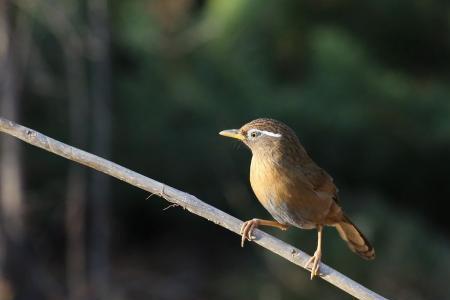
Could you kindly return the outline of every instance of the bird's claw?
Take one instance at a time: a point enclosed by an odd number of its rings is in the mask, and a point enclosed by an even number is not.
[[[305,265],[305,268],[309,269],[311,272],[311,281],[315,276],[319,276],[321,274],[319,273],[321,258],[321,251],[316,251],[312,257],[310,257],[310,258]],[[310,267],[310,265],[312,262],[312,267]]]
[[[252,235],[253,230],[258,227],[259,223],[257,219],[253,219],[243,223],[243,224],[241,227],[240,234],[242,235],[241,242],[241,247],[244,247],[245,240],[251,241],[256,238],[256,237]]]

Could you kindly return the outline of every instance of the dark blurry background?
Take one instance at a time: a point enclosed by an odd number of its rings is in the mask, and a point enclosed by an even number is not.
[[[450,2],[442,0],[382,1],[320,0],[244,0],[88,0],[0,0],[0,80],[1,114],[62,141],[102,156],[148,176],[195,195],[201,199],[240,218],[268,217],[253,195],[248,182],[250,152],[217,134],[222,129],[235,128],[256,117],[274,117],[292,126],[312,157],[335,178],[344,207],[373,243],[377,251],[377,260],[367,263],[351,253],[332,228],[325,231],[324,262],[391,299],[449,299],[450,258],[448,205],[450,189]],[[351,299],[348,295],[320,280],[310,281],[307,272],[251,243],[241,250],[238,236],[176,207],[163,211],[168,203],[143,191],[1,135],[0,300],[25,299],[262,299]],[[316,232],[292,229],[286,232],[266,230],[312,254],[315,248]]]

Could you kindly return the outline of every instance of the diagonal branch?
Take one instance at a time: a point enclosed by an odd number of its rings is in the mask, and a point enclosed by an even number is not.
[[[242,221],[200,200],[194,196],[154,180],[102,158],[58,141],[44,135],[34,130],[25,127],[8,120],[0,117],[0,131],[15,137],[35,146],[55,154],[97,170],[161,197],[172,203],[180,206],[192,213],[202,217],[233,232],[239,234]],[[256,238],[254,242],[286,259],[291,262],[303,268],[310,256],[298,249],[260,230],[255,230],[254,234]],[[321,273],[320,277],[351,295],[359,299],[386,299],[349,278],[328,266],[322,263],[320,267]]]

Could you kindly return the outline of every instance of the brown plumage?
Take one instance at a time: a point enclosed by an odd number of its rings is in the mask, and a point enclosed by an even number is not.
[[[334,226],[343,240],[347,242],[349,248],[363,258],[368,259],[375,259],[375,252],[373,248],[361,232],[345,215],[337,202],[337,189],[331,176],[317,165],[309,156],[303,147],[294,131],[284,123],[271,119],[257,119],[246,124],[239,129],[227,130],[220,132],[221,135],[239,139],[251,149],[252,153],[250,172],[250,183],[255,194],[260,202],[276,221],[255,219],[245,222],[241,230],[243,247],[245,239],[252,240],[252,230],[260,225],[271,226],[285,230],[290,226],[306,229],[318,228],[318,246],[316,252],[307,265],[313,264],[311,268],[311,278],[319,274],[319,266],[321,258],[321,243],[323,226]]]

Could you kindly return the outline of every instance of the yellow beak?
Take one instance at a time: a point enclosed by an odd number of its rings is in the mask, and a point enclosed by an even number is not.
[[[235,129],[231,129],[229,130],[224,130],[218,133],[220,134],[220,135],[236,139],[240,140],[244,140],[246,138],[240,132],[239,134],[239,130]]]

